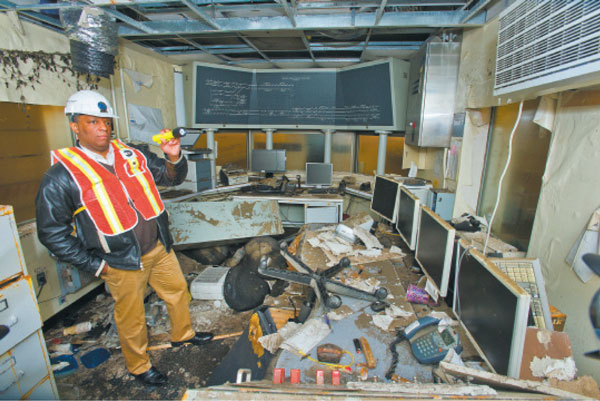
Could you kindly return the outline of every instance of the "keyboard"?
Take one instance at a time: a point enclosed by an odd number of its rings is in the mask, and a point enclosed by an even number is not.
[[[543,329],[553,330],[552,322],[543,278],[539,261],[538,259],[504,259],[492,258],[491,260],[506,274],[531,296],[530,315],[536,327]]]
[[[328,188],[310,188],[308,191],[309,194],[327,194],[328,192]]]

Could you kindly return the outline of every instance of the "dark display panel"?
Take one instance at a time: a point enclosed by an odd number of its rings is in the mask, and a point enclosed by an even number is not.
[[[251,157],[251,170],[257,172],[263,171],[267,173],[284,172],[286,171],[286,151],[281,149],[268,150],[266,149],[253,149]]]
[[[440,296],[445,297],[447,292],[451,266],[451,261],[453,253],[453,243],[455,234],[455,230],[432,211],[425,207],[421,207],[421,211],[419,220],[418,239],[415,257],[421,267],[422,267],[438,289]]]
[[[457,316],[473,338],[497,373],[518,378],[527,319],[529,300],[527,295],[519,294],[502,274],[498,268],[485,259],[479,252],[471,250],[463,256],[465,250],[462,244],[457,247],[458,251],[454,309]],[[512,363],[510,358],[517,358]]]
[[[418,229],[418,219],[420,202],[417,198],[410,194],[406,188],[401,187],[399,196],[397,222],[396,227],[401,236],[410,249],[414,250],[416,246],[416,233]]]
[[[390,62],[385,62],[343,70],[310,69],[291,71],[269,71],[234,69],[216,66],[196,65],[194,124],[206,124],[232,127],[259,126],[281,126],[306,127],[323,126],[358,127],[394,127]]]
[[[332,184],[333,167],[331,163],[306,163],[306,185],[311,186],[331,186]]]
[[[397,198],[400,184],[398,182],[379,176],[377,176],[375,180],[375,184],[371,201],[371,209],[378,214],[393,223],[395,222],[395,212],[397,204]]]

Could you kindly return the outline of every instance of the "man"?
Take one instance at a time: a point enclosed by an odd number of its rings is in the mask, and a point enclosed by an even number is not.
[[[213,334],[193,331],[188,307],[189,297],[187,285],[172,247],[173,242],[168,229],[168,216],[155,184],[167,186],[181,184],[187,173],[187,160],[181,155],[179,138],[160,144],[167,160],[157,156],[146,148],[127,145],[118,140],[111,141],[112,119],[117,117],[106,98],[94,91],[80,91],[70,97],[64,110],[78,139],[76,147],[51,151],[52,166],[44,176],[36,198],[36,214],[39,240],[62,261],[91,272],[104,279],[115,302],[114,316],[122,350],[129,372],[145,384],[160,385],[166,383],[166,377],[152,366],[146,351],[148,343],[144,307],[144,295],[147,283],[151,285],[167,306],[170,318],[172,346],[179,346],[185,343],[200,345],[211,340]]]

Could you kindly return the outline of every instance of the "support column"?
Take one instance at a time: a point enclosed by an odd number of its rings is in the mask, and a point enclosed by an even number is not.
[[[332,135],[334,131],[335,130],[328,129],[324,131],[325,136],[324,149],[324,158],[323,162],[326,163],[331,163],[331,155]]]
[[[386,151],[387,145],[387,137],[390,131],[375,131],[379,136],[378,150],[377,165],[377,175],[381,175],[385,174]]]
[[[208,156],[210,163],[211,187],[212,189],[216,188],[217,181],[216,174],[216,167],[215,140],[214,135],[217,129],[211,128],[205,130],[207,139],[207,148],[213,150]]]
[[[273,148],[273,134],[275,130],[276,129],[265,129],[266,137],[266,144],[265,148],[269,150],[272,150]]]

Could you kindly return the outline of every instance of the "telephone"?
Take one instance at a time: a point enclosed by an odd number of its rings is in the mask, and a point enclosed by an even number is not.
[[[441,361],[446,355],[450,349],[454,349],[458,353],[462,352],[462,346],[460,345],[458,333],[450,327],[446,327],[441,333],[437,330],[440,320],[429,316],[417,320],[404,329],[403,334],[410,344],[412,352],[415,357],[420,363],[427,364],[432,364]]]

